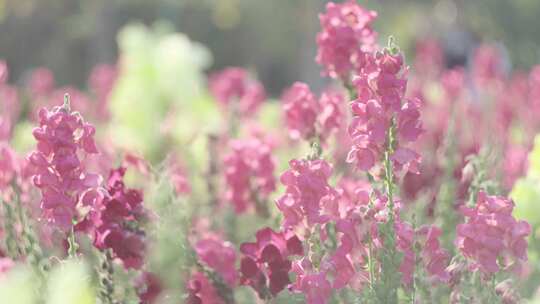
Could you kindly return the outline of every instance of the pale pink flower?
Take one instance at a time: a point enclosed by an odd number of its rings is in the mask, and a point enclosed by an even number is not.
[[[309,139],[316,136],[316,126],[317,116],[320,112],[320,106],[314,94],[313,94],[306,83],[296,82],[289,88],[285,92],[282,97],[285,119],[291,138],[296,139],[302,138]]]
[[[257,207],[257,203],[264,203],[275,189],[275,179],[274,175],[275,161],[270,146],[260,139],[254,137],[242,140],[240,139],[230,141],[231,152],[224,156],[223,166],[225,174],[226,189],[225,200],[233,204],[237,213],[241,213],[247,210],[251,206]]]
[[[316,58],[317,62],[324,67],[323,74],[335,78],[347,78],[349,74],[357,72],[364,67],[366,60],[365,58],[367,53],[373,50],[376,46],[377,33],[371,27],[377,15],[376,12],[367,10],[360,6],[354,1],[350,0],[343,3],[328,3],[326,7],[326,13],[319,15],[320,24],[322,29],[317,35],[318,52]]]
[[[236,259],[236,252],[233,246],[229,242],[225,242],[217,238],[206,238],[198,241],[194,247],[195,250],[200,259],[209,267],[217,272],[225,281],[231,287],[236,284],[237,276],[237,272],[235,267]]]
[[[309,227],[316,223],[323,223],[329,220],[329,216],[323,213],[323,209],[326,204],[330,204],[338,196],[338,192],[334,188],[327,183],[332,173],[332,166],[323,160],[298,160],[294,159],[289,162],[290,169],[283,173],[280,179],[281,183],[286,187],[285,194],[276,200],[276,204],[284,216],[283,227],[291,227],[299,225],[305,222]]]
[[[514,204],[511,200],[503,197],[489,196],[483,192],[479,192],[476,204],[473,208],[465,207],[461,207],[461,212],[467,219],[466,223],[458,225],[457,230],[457,237],[455,241],[456,245],[462,254],[470,260],[470,265],[473,270],[479,270],[484,274],[488,275],[498,272],[501,268],[508,265],[499,265],[499,258],[513,259],[517,263],[527,260],[527,243],[526,238],[531,232],[531,226],[525,221],[518,221],[512,215]]]
[[[246,70],[236,67],[230,67],[221,71],[213,73],[209,79],[209,87],[212,94],[217,101],[230,109],[233,107],[242,115],[250,115],[256,112],[259,107],[266,98],[265,90],[261,83],[251,78]]]

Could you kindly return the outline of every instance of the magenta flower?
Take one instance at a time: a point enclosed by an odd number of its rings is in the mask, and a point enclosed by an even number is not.
[[[448,252],[440,246],[439,238],[442,234],[442,230],[435,226],[423,226],[416,230],[417,238],[423,240],[423,244],[421,254],[424,264],[424,266],[428,274],[434,278],[444,282],[447,282],[450,278],[449,274],[446,269],[448,265],[450,257]]]
[[[373,22],[377,16],[376,12],[366,10],[354,1],[348,1],[338,4],[331,2],[326,5],[326,13],[319,15],[320,24],[322,29],[317,36],[318,51],[316,61],[324,67],[323,74],[335,78],[342,78],[347,79],[350,74],[360,71],[365,66],[367,53],[375,49],[376,45],[377,34],[371,27]]]
[[[310,227],[317,223],[324,223],[329,220],[329,216],[323,212],[327,204],[332,204],[338,196],[338,192],[327,183],[332,173],[332,166],[323,160],[296,160],[294,159],[289,162],[290,169],[283,173],[280,179],[281,183],[286,187],[285,194],[276,201],[277,206],[284,215],[283,227],[287,228],[297,226],[301,224],[306,224]]]
[[[301,139],[310,140],[317,137],[324,142],[334,131],[338,130],[341,125],[341,120],[345,117],[342,108],[344,104],[344,98],[342,94],[336,91],[329,90],[323,93],[318,101],[316,97],[310,90],[307,84],[299,82],[295,82],[292,86],[285,91],[282,97],[285,121],[289,130],[289,134],[292,139]]]
[[[139,226],[143,221],[147,220],[148,215],[142,204],[143,198],[141,191],[133,189],[126,189],[123,180],[126,169],[122,167],[111,171],[107,183],[107,190],[108,194],[103,200],[103,209],[100,214],[93,218],[88,218],[78,227],[82,230],[88,221],[94,221],[94,226],[96,226],[96,236],[94,242],[95,246],[101,250],[108,249],[112,249],[114,256],[123,261],[125,267],[138,269],[143,265],[146,246],[144,232],[140,230]]]
[[[234,247],[229,242],[225,242],[215,238],[207,238],[198,241],[194,248],[201,261],[205,263],[209,267],[217,272],[225,281],[229,286],[234,287],[237,279],[237,272],[235,267],[236,259],[236,253]]]
[[[160,279],[156,274],[149,272],[143,272],[136,280],[137,293],[142,304],[152,304],[157,303],[158,296],[159,296],[163,288],[162,283]]]
[[[293,264],[293,271],[297,276],[296,280],[293,286],[294,291],[303,293],[306,299],[306,303],[311,304],[326,304],[330,298],[332,293],[332,285],[329,281],[325,272],[318,272],[314,271],[310,262],[306,259],[302,259],[302,260]]]
[[[420,156],[413,150],[403,145],[415,141],[422,132],[422,125],[420,119],[420,101],[416,99],[410,100],[404,99],[407,81],[406,76],[406,70],[403,65],[403,58],[401,54],[392,55],[389,50],[375,53],[369,60],[373,60],[354,81],[358,97],[351,105],[354,117],[348,129],[354,143],[347,160],[356,164],[358,168],[365,171],[369,170],[377,163],[382,160],[383,154],[388,145],[388,134],[393,123],[395,131],[393,135],[395,141],[391,158],[396,170],[404,169],[413,173],[417,173],[420,160]]]
[[[331,135],[334,132],[338,130],[342,125],[342,121],[345,117],[345,114],[343,112],[343,107],[345,104],[344,96],[340,93],[335,91],[327,91],[323,92],[319,100],[320,108],[320,112],[317,117],[319,130],[318,132],[320,136],[323,141]]]
[[[274,173],[275,161],[271,153],[271,148],[263,141],[253,137],[243,140],[233,140],[230,142],[231,152],[224,157],[224,166],[226,187],[225,200],[234,204],[236,213],[241,213],[246,211],[248,207],[253,206],[257,207],[257,201],[264,203],[275,189],[275,178]]]
[[[415,252],[414,245],[422,248],[419,253],[421,262],[420,264],[432,278],[440,281],[445,282],[449,280],[449,275],[446,270],[450,257],[447,251],[440,247],[439,238],[441,234],[441,230],[435,226],[425,226],[421,227],[415,231],[410,224],[400,221],[395,224],[396,229],[398,250],[404,254],[399,270],[402,274],[402,282],[409,287],[413,281],[413,276],[416,266],[416,262],[418,258]]]
[[[303,255],[304,250],[300,239],[292,233],[276,232],[269,228],[260,229],[256,234],[256,243],[245,243],[241,244],[240,249],[244,256],[242,259],[240,268],[241,276],[240,282],[244,285],[250,285],[258,294],[261,299],[265,299],[276,295],[291,283],[288,275],[291,269],[291,262],[288,258],[293,255]]]
[[[230,67],[215,73],[210,76],[209,83],[210,90],[215,99],[223,105],[229,107],[234,103],[233,107],[243,115],[249,115],[255,113],[258,108],[266,98],[266,94],[263,86],[257,81],[250,78],[247,71],[241,68],[234,67]]]
[[[95,130],[93,126],[85,122],[80,114],[70,111],[69,107],[62,107],[54,107],[50,112],[43,108],[39,112],[39,127],[33,130],[33,135],[38,142],[36,151],[32,152],[28,157],[30,162],[35,168],[36,173],[33,178],[34,185],[40,189],[42,194],[41,203],[42,215],[45,220],[65,232],[71,229],[73,221],[81,220],[81,215],[78,211],[79,206],[84,206],[95,211],[100,208],[99,195],[96,189],[102,183],[99,175],[86,172],[83,162],[78,155],[98,153],[94,140]]]
[[[307,139],[314,137],[316,134],[316,126],[317,116],[320,112],[320,107],[314,94],[310,90],[307,84],[299,82],[296,82],[288,89],[284,93],[282,97],[285,119],[291,138],[296,139],[302,138]]]
[[[186,304],[202,304],[207,303],[220,304],[224,304],[224,302],[220,296],[218,292],[208,278],[203,274],[198,272],[193,274],[188,282],[187,286],[188,296],[186,300]]]
[[[527,261],[527,243],[526,238],[531,232],[531,226],[525,221],[518,221],[512,215],[514,204],[511,200],[503,197],[489,196],[483,192],[479,192],[475,208],[462,207],[461,212],[467,219],[466,223],[458,225],[457,230],[457,237],[455,241],[456,245],[462,254],[471,260],[470,266],[474,270],[479,270],[486,275],[490,275],[509,265],[499,263],[503,258],[505,263],[513,260],[519,265],[520,261]]]

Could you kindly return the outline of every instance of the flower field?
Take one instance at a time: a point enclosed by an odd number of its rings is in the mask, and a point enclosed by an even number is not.
[[[379,35],[375,21],[383,14],[351,0],[338,3],[329,2],[319,16],[315,61],[329,86],[317,92],[300,78],[274,99],[252,69],[232,66],[208,73],[213,55],[205,46],[163,25],[129,24],[118,33],[118,63],[94,66],[84,89],[57,85],[54,74],[47,68],[34,69],[25,83],[11,81],[9,62],[0,60],[0,303],[26,304],[101,303],[189,304],[274,303],[540,303],[540,173],[540,82],[540,65],[523,70],[505,68],[503,51],[495,44],[485,43],[476,48],[470,63],[447,67],[442,46],[434,39],[419,40],[413,56],[405,56],[396,38]]]

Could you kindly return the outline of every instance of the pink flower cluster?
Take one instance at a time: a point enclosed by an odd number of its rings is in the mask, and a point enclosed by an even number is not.
[[[257,206],[258,201],[265,201],[275,189],[275,178],[274,173],[275,161],[271,153],[271,147],[262,140],[253,136],[251,138],[234,140],[230,141],[231,152],[225,156],[223,162],[227,189],[225,195],[225,200],[234,204],[237,213],[245,212],[249,206]]]
[[[403,56],[399,53],[393,55],[390,50],[386,49],[380,52],[373,53],[370,63],[353,81],[357,92],[358,98],[352,102],[351,108],[354,116],[348,131],[353,140],[353,146],[348,156],[348,161],[356,164],[359,169],[367,171],[371,169],[382,157],[385,150],[392,144],[393,153],[390,157],[396,169],[404,168],[408,172],[417,173],[420,160],[420,156],[413,150],[404,146],[405,143],[415,141],[422,132],[422,124],[420,120],[420,101],[416,99],[410,100],[404,100],[407,82],[405,69],[403,63]],[[392,129],[392,138],[393,143],[389,143],[389,133]]]
[[[0,133],[0,141],[5,141],[10,140],[14,125],[17,120],[21,110],[21,106],[19,100],[18,93],[15,87],[11,86],[7,82],[9,75],[9,70],[5,61],[0,60]]]
[[[280,179],[281,183],[286,187],[285,194],[276,200],[276,204],[279,209],[284,215],[283,227],[288,228],[303,225],[310,227],[317,223],[324,223],[329,220],[329,216],[324,213],[324,209],[334,201],[339,193],[327,183],[332,173],[332,166],[323,160],[298,160],[294,159],[289,162],[290,169],[283,173]]]
[[[428,275],[435,279],[444,282],[448,281],[449,275],[446,270],[449,262],[450,256],[448,252],[440,246],[439,238],[442,232],[441,229],[435,226],[423,226],[415,231],[411,225],[405,222],[396,222],[397,244],[398,248],[404,255],[399,269],[402,274],[402,282],[406,285],[410,286],[413,282],[413,274],[414,274],[418,257],[415,251],[415,247],[422,248],[419,254],[423,265]]]
[[[306,303],[313,304],[325,304],[331,296],[333,290],[332,285],[328,280],[325,272],[320,272],[314,271],[312,266],[308,259],[303,258],[300,262],[295,262],[293,266],[293,272],[298,276],[293,286],[294,291],[303,293],[306,299]],[[345,272],[341,273],[346,275],[350,272]]]
[[[317,136],[323,141],[330,136],[330,134],[339,128],[344,117],[343,111],[344,99],[343,95],[338,92],[329,90],[323,93],[318,101],[306,83],[296,82],[289,88],[284,93],[282,97],[285,119],[291,138],[296,139],[302,138],[308,140],[312,139]]]
[[[518,221],[512,215],[514,204],[511,200],[503,197],[491,196],[479,191],[476,204],[473,208],[465,207],[461,207],[461,213],[468,219],[466,223],[459,224],[457,228],[457,236],[455,243],[458,248],[463,255],[471,260],[470,268],[474,270],[479,270],[486,275],[490,275],[495,273],[509,265],[513,258],[517,264],[514,266],[519,266],[520,262],[527,260],[527,243],[526,238],[531,232],[531,226],[525,221]]]
[[[230,67],[215,73],[210,76],[209,83],[210,90],[213,96],[223,105],[229,107],[234,107],[241,115],[249,115],[254,113],[266,98],[265,88],[257,81],[250,78],[247,71],[241,68],[235,67]]]
[[[376,12],[367,10],[360,6],[353,0],[349,0],[339,4],[329,2],[326,7],[326,13],[319,16],[322,31],[317,36],[318,51],[316,61],[324,67],[324,74],[334,78],[340,78],[347,79],[351,73],[359,72],[366,65],[366,58],[369,52],[375,49],[376,45],[377,34],[372,28],[372,24],[377,16]]]
[[[94,242],[96,247],[102,250],[107,249],[112,249],[114,256],[123,261],[125,267],[139,269],[143,265],[146,246],[144,234],[138,226],[147,220],[148,215],[146,210],[143,206],[143,197],[140,191],[133,189],[126,189],[123,179],[126,171],[125,167],[120,167],[111,171],[107,183],[107,190],[108,194],[103,200],[103,207],[99,216],[94,219],[95,223],[90,226],[96,226],[96,234]],[[83,227],[87,222],[82,222]],[[87,221],[93,220],[91,219],[84,219]]]
[[[302,244],[299,238],[290,232],[276,232],[269,228],[260,229],[256,234],[256,242],[252,243],[242,243],[240,249],[244,256],[241,261],[240,271],[241,275],[240,282],[244,285],[250,285],[258,294],[261,299],[266,299],[276,295],[291,283],[289,278],[289,274],[292,265],[289,257],[295,255],[303,255],[304,252]]]
[[[208,236],[196,242],[194,248],[200,260],[208,267],[219,275],[229,287],[234,288],[237,282],[236,257],[236,251],[230,242],[225,242],[213,233],[209,233]],[[214,303],[218,304],[224,302],[218,291],[207,276],[203,273],[197,271],[192,273],[187,285],[188,296],[187,303]]]
[[[36,173],[33,178],[34,185],[40,189],[42,194],[41,203],[42,217],[65,232],[69,231],[74,220],[78,221],[80,216],[77,206],[84,206],[91,209],[96,209],[100,204],[99,194],[96,188],[102,183],[99,175],[86,172],[83,162],[79,157],[80,153],[94,154],[98,152],[94,140],[95,130],[93,126],[85,122],[79,114],[70,111],[69,106],[64,105],[60,107],[54,107],[50,112],[44,108],[39,111],[39,127],[33,130],[33,135],[38,142],[36,151],[32,152],[28,158],[30,162],[35,168]]]
[[[237,272],[235,267],[236,257],[236,252],[231,243],[223,241],[216,237],[209,237],[198,241],[194,247],[197,254],[202,262],[203,262],[209,267],[217,272],[229,286],[234,287],[237,280]]]

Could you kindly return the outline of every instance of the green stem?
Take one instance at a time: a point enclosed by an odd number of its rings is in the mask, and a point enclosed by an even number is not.
[[[386,190],[388,198],[389,217],[389,221],[393,226],[394,220],[394,214],[393,209],[394,211],[393,190],[393,168],[391,160],[391,155],[393,151],[394,131],[395,127],[393,119],[388,132],[387,141],[387,148],[384,154],[384,163],[385,175],[384,179],[385,179]]]
[[[69,246],[68,251],[68,257],[71,259],[75,259],[77,256],[78,245],[75,238],[75,234],[74,229],[75,223],[73,223],[68,238],[68,242]]]
[[[369,237],[369,241],[368,246],[369,246],[368,259],[369,279],[370,290],[371,289],[373,289],[374,281],[375,280],[374,269],[373,261],[374,257],[373,256],[372,239],[373,238]]]

